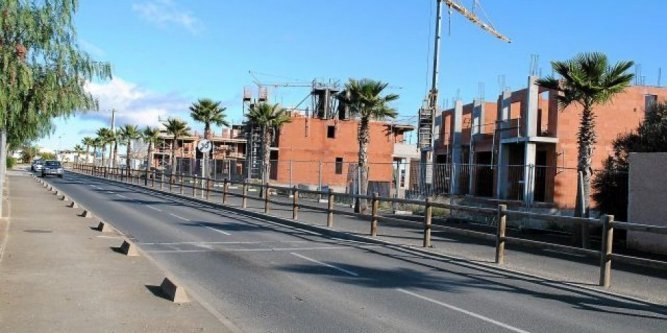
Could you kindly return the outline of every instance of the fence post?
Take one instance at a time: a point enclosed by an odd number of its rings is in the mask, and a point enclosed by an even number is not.
[[[600,278],[599,285],[606,288],[610,287],[611,277],[611,262],[612,258],[613,236],[613,225],[614,215],[604,215],[600,218],[603,224],[601,241],[600,260]]]
[[[193,198],[196,198],[197,182],[197,176],[193,176],[192,178],[191,176],[192,184],[192,194]]]
[[[210,200],[211,184],[210,178],[208,176],[206,179],[206,199],[207,201]]]
[[[156,174],[155,170],[151,170],[151,188],[155,188],[155,178]]]
[[[507,205],[501,203],[498,207],[498,221],[496,239],[496,250],[495,263],[500,265],[504,264],[505,241],[505,237],[507,214]]]
[[[425,203],[424,227],[423,246],[424,247],[431,247],[431,233],[432,215],[432,211],[431,198],[427,197]]]
[[[223,181],[223,185],[222,202],[224,204],[226,204],[227,198],[228,184],[228,180],[226,177]]]
[[[107,167],[104,167],[104,171],[103,178],[105,178],[106,180],[107,176]]]
[[[181,173],[179,179],[179,194],[184,194],[184,180],[183,173]]]
[[[327,213],[327,227],[330,228],[333,226],[333,212],[334,196],[333,192],[331,188],[329,188],[328,191]]]
[[[242,204],[242,208],[247,208],[247,196],[248,186],[247,182],[245,182],[243,183]]]
[[[377,220],[378,200],[378,193],[374,192],[372,196],[372,200],[371,219],[371,236],[373,237],[377,236],[378,218]]]
[[[295,185],[293,188],[293,194],[292,213],[292,219],[294,220],[298,220],[298,211],[299,207],[298,202],[299,192],[297,187]]]
[[[267,214],[269,213],[269,199],[270,195],[269,190],[269,185],[270,184],[266,183],[263,185],[264,189],[264,213]]]
[[[161,171],[160,176],[160,190],[163,190],[164,186],[164,171],[165,170]]]

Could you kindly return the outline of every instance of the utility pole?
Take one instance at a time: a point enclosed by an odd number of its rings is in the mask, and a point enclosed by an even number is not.
[[[511,43],[510,39],[496,31],[490,24],[482,22],[475,13],[467,9],[453,0],[435,0],[437,5],[436,12],[433,66],[431,85],[428,95],[423,106],[419,109],[418,118],[418,146],[421,152],[420,156],[421,172],[420,186],[432,183],[432,165],[428,162],[433,162],[434,140],[435,134],[435,119],[438,112],[438,108],[437,104],[438,98],[439,74],[442,13],[442,7],[443,3],[448,7],[450,15],[453,9],[481,28],[498,38],[506,42]]]

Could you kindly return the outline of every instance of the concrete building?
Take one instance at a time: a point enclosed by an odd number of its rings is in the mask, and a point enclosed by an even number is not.
[[[275,183],[286,186],[302,185],[310,188],[329,187],[337,191],[348,191],[354,186],[357,175],[356,168],[358,160],[358,132],[359,122],[355,119],[328,119],[314,118],[298,112],[292,112],[291,122],[283,125],[276,137],[271,153],[271,173],[269,178]],[[405,142],[405,133],[415,128],[409,125],[398,125],[381,121],[370,121],[370,139],[368,159],[370,167],[369,174],[369,189],[388,195],[405,191],[409,186],[411,160],[418,159],[418,153],[415,145],[410,145]]]
[[[245,159],[246,141],[243,135],[242,126],[235,125],[230,128],[223,129],[219,134],[213,133],[211,140],[213,144],[209,166],[212,174],[215,177],[220,179],[227,178],[239,181],[244,179],[243,175],[244,171]],[[174,146],[175,165],[174,170],[179,173],[192,174],[201,174],[201,161],[203,157],[202,153],[196,149],[198,142],[204,137],[196,132],[193,135],[185,137],[179,138]],[[165,133],[161,133],[161,140],[157,143],[151,158],[151,167],[170,170],[171,156],[172,152],[171,147],[173,137]]]
[[[436,169],[434,182],[441,193],[468,195],[520,202],[524,205],[548,207],[571,210],[575,205],[577,177],[577,134],[580,120],[581,106],[574,104],[562,109],[558,105],[556,92],[543,89],[535,84],[537,77],[531,76],[528,80],[527,87],[516,91],[505,91],[498,98],[497,102],[477,102],[467,105],[457,102],[455,108],[443,111],[440,138],[436,142]],[[667,88],[643,86],[631,86],[607,103],[595,106],[597,142],[592,155],[592,168],[597,171],[612,151],[612,142],[618,135],[634,130],[643,118],[648,107],[658,101],[667,100]]]

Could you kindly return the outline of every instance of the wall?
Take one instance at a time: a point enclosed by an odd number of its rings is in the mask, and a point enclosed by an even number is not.
[[[347,185],[349,165],[358,163],[358,120],[327,120],[294,116],[290,123],[284,124],[280,131],[277,176],[276,182],[282,184],[290,184],[290,177],[292,185],[301,184],[317,185],[320,180],[320,161],[322,161],[322,184],[339,187]],[[370,140],[368,152],[368,160],[371,165],[369,176],[369,181],[378,181],[389,182],[393,181],[392,168],[394,139],[386,123],[372,121],[370,125]],[[335,174],[335,162],[337,157],[343,159],[343,169],[341,174]],[[335,138],[327,138],[327,126],[335,126]],[[290,173],[290,160],[293,168]]]
[[[667,163],[667,153],[630,153],[630,160],[628,218],[629,222],[636,223],[667,226],[667,193],[667,175],[664,168]],[[656,253],[667,254],[667,235],[658,235],[642,232],[628,231],[627,238],[628,247],[635,249]]]
[[[635,130],[644,117],[645,111],[645,94],[658,95],[658,100],[667,101],[667,88],[661,88],[641,86],[628,87],[624,92],[617,95],[608,103],[595,106],[593,110],[596,117],[596,125],[597,141],[592,158],[592,169],[597,170],[602,168],[603,161],[613,153],[612,141],[622,134]],[[574,170],[566,170],[557,174],[555,178],[556,187],[554,197],[555,204],[562,208],[573,208],[576,198],[577,168],[577,135],[582,108],[578,105],[572,105],[558,112],[557,129],[557,136],[559,140],[556,150],[557,160],[557,166],[561,168],[570,168]]]

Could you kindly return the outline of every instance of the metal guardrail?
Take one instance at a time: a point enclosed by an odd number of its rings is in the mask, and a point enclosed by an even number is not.
[[[222,180],[179,174],[170,174],[160,170],[138,170],[104,167],[80,164],[73,164],[72,169],[85,174],[162,190],[174,191],[174,187],[178,187],[178,194],[185,195],[186,188],[193,197],[200,196],[210,201],[211,193],[221,194],[221,204],[228,204],[229,196],[240,197],[242,208],[247,208],[248,200],[262,201],[264,213],[270,213],[271,205],[292,206],[292,220],[298,220],[299,208],[305,208],[326,213],[326,224],[329,228],[333,227],[335,214],[369,218],[370,222],[369,236],[376,237],[378,233],[378,221],[383,220],[416,223],[420,222],[379,215],[379,206],[381,202],[422,206],[425,213],[421,222],[423,227],[423,247],[431,247],[431,233],[434,228],[446,232],[491,240],[495,240],[495,262],[500,265],[504,264],[506,242],[542,249],[550,249],[600,258],[599,286],[609,287],[611,282],[611,266],[612,260],[625,263],[636,264],[659,269],[667,269],[667,262],[612,253],[614,229],[638,231],[660,234],[667,234],[667,227],[614,221],[613,215],[604,215],[599,219],[583,218],[509,210],[505,204],[499,204],[497,209],[434,202],[429,198],[417,200],[381,197],[376,193],[369,195],[360,195],[327,191],[306,190],[297,188],[244,182],[234,182],[227,179]],[[534,218],[540,219],[562,225],[576,225],[601,226],[601,250],[595,250],[506,236],[508,216]],[[433,224],[433,208],[437,208],[496,215],[497,222],[495,235],[487,233]],[[344,197],[354,200],[370,200],[370,215],[335,209],[334,203],[336,197]],[[300,194],[313,194],[325,199],[326,207],[301,203]],[[278,192],[288,193],[291,201],[270,200]],[[230,186],[241,186],[240,193],[230,190]],[[261,195],[248,195],[251,189],[258,190]]]

